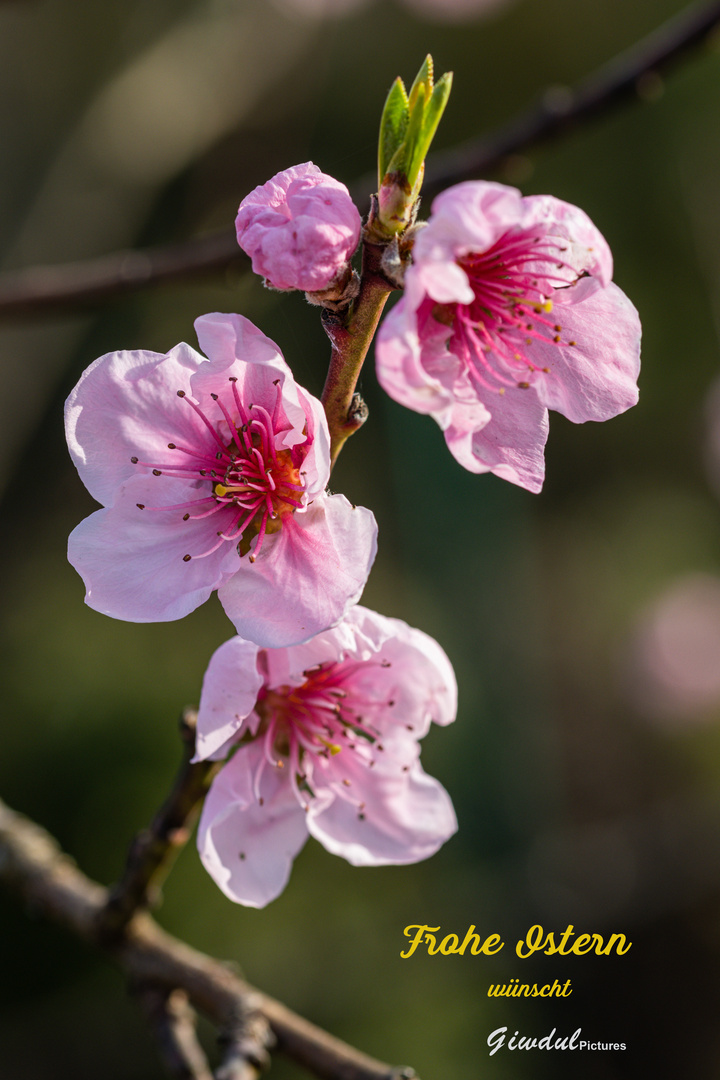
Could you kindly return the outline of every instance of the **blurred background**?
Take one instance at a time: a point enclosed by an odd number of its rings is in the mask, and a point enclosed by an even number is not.
[[[432,420],[402,410],[379,391],[370,362],[361,382],[371,419],[342,455],[332,485],[377,514],[382,542],[363,602],[432,633],[453,659],[460,686],[459,721],[427,738],[422,759],[453,795],[461,830],[433,860],[415,867],[357,871],[309,841],[282,896],[260,913],[230,905],[204,873],[191,843],[168,881],[159,920],[195,946],[238,963],[248,978],[321,1025],[383,1060],[414,1065],[423,1080],[720,1076],[720,439],[720,42],[718,37],[662,78],[643,79],[634,101],[541,147],[509,158],[493,177],[581,205],[606,235],[616,257],[616,280],[639,308],[645,331],[640,405],[607,424],[574,426],[552,413],[546,488],[536,497],[490,476],[469,476],[453,460]],[[435,145],[441,149],[497,127],[549,88],[555,96],[686,6],[676,0],[366,0],[11,0],[0,4],[0,270],[62,262],[230,229],[241,197],[282,168],[309,159],[348,184],[374,169],[377,125],[386,92],[397,73],[410,82],[427,51],[456,84]],[[1,649],[4,718],[0,795],[50,829],[86,872],[106,883],[117,878],[132,833],[147,823],[167,791],[181,751],[175,725],[184,705],[196,703],[208,657],[233,631],[216,598],[181,623],[138,627],[113,621],[83,606],[83,585],[65,559],[67,533],[94,507],[68,460],[62,429],[62,401],[91,359],[119,347],[166,351],[181,339],[194,344],[193,318],[211,310],[242,312],[280,345],[300,382],[319,394],[329,352],[317,315],[300,297],[270,293],[239,258],[230,268],[193,282],[158,285],[90,307],[0,323]],[[0,1078],[8,1080],[153,1080],[162,1073],[151,1038],[117,971],[4,894],[0,896]],[[626,957],[515,958],[513,945],[533,923],[560,932],[571,922],[579,932],[625,932],[634,944]],[[497,957],[399,957],[410,922],[501,935],[507,946]],[[488,1058],[487,1035],[501,1025],[539,1037],[551,1031],[628,1044],[625,1053],[500,1053]],[[573,996],[552,1002],[488,1000],[488,985],[513,979],[572,982]],[[272,1080],[301,1080],[307,1073],[277,1056]]]

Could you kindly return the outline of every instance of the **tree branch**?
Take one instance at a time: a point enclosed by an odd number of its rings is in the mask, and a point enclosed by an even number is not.
[[[169,1074],[179,1080],[213,1080],[206,1057],[197,1040],[195,1029],[195,1015],[183,990],[176,990],[171,992],[154,986],[135,987],[134,993],[154,1033],[159,1046],[160,1056]]]
[[[233,231],[222,232],[170,245],[164,245],[138,250],[124,250],[93,259],[49,266],[36,266],[0,274],[0,317],[25,318],[39,312],[57,312],[92,306],[105,299],[144,288],[148,285],[195,277],[223,271],[232,265],[247,267],[248,260],[238,245]]]
[[[356,390],[357,381],[387,299],[393,288],[380,270],[384,247],[365,239],[363,246],[363,263],[360,292],[348,315],[337,315],[325,308],[323,312],[323,326],[331,342],[331,359],[321,399],[327,418],[331,441],[331,467],[335,462],[346,440],[363,425],[368,415],[367,407]]]
[[[720,0],[704,0],[685,9],[572,88],[550,86],[541,96],[539,102],[490,135],[471,140],[450,150],[431,155],[428,159],[424,183],[424,193],[435,193],[448,185],[476,177],[501,165],[505,158],[589,120],[622,103],[643,95],[644,77],[665,71],[691,50],[706,41],[720,23]]]
[[[184,990],[190,1002],[223,1032],[236,1031],[255,1011],[266,1019],[279,1048],[322,1080],[411,1080],[416,1076],[412,1069],[395,1069],[362,1053],[302,1018],[275,999],[265,995],[232,973],[228,967],[166,933],[144,912],[135,915],[119,940],[109,946],[98,932],[98,918],[109,897],[106,889],[86,877],[46,831],[0,802],[0,880],[19,895],[37,912],[105,951],[118,963],[134,986],[157,986],[169,993],[176,989]]]
[[[720,0],[705,0],[684,10],[573,88],[548,88],[536,104],[493,133],[467,142],[451,150],[428,156],[424,189],[430,195],[446,186],[493,171],[508,157],[595,117],[642,92],[644,76],[666,71],[671,65],[707,39],[720,22]],[[67,311],[154,284],[223,270],[232,264],[248,265],[230,230],[181,243],[138,250],[127,250],[81,262],[51,266],[38,266],[0,274],[0,318],[25,318],[41,312]],[[358,204],[364,206],[377,181],[373,175],[367,175],[351,186],[351,194]]]
[[[184,748],[182,764],[171,792],[148,828],[137,835],[130,848],[124,873],[119,882],[110,889],[107,902],[99,914],[97,931],[100,935],[110,939],[120,933],[139,909],[157,906],[160,899],[160,888],[179,852],[189,839],[202,802],[221,763],[212,761],[192,762],[195,751],[196,711],[187,709],[181,718],[180,729]]]

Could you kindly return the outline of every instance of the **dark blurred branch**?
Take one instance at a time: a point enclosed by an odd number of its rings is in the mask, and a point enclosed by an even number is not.
[[[134,987],[154,986],[169,993],[182,988],[193,1007],[210,1019],[224,1034],[248,1029],[248,1018],[260,1014],[269,1025],[280,1049],[322,1080],[411,1080],[416,1076],[411,1069],[395,1069],[360,1052],[307,1021],[276,1000],[256,990],[219,961],[201,953],[163,931],[147,913],[136,914],[121,937],[110,946],[98,932],[98,918],[109,897],[106,889],[86,877],[46,831],[0,802],[0,881],[17,893],[34,912],[58,923],[83,939],[101,948],[119,964]]]
[[[179,852],[189,839],[202,802],[221,763],[209,761],[192,763],[195,749],[196,713],[192,710],[186,710],[181,720],[180,730],[183,743],[183,761],[170,794],[148,828],[136,836],[130,849],[123,877],[110,890],[107,902],[99,915],[98,934],[110,939],[120,933],[139,909],[156,906],[160,899],[160,888]]]
[[[705,0],[684,10],[573,88],[550,86],[540,98],[540,102],[494,132],[428,158],[423,190],[429,195],[449,185],[493,171],[508,157],[610,110],[622,102],[643,96],[648,78],[663,72],[690,50],[704,42],[720,23],[720,0]],[[39,266],[0,274],[0,318],[21,318],[45,311],[62,311],[85,306],[124,292],[137,290],[151,284],[187,278],[224,269],[234,263],[244,267],[248,263],[231,230],[177,244],[132,251],[128,250],[81,262],[52,266]],[[364,207],[375,184],[374,176],[368,174],[352,186],[351,193],[358,204]]]
[[[237,244],[234,234],[228,231],[175,244],[137,250],[126,250],[79,262],[47,266],[38,266],[0,274],[0,317],[23,318],[41,311],[63,311],[92,305],[109,297],[138,290],[149,285],[181,279],[185,280],[223,270],[236,263],[240,267],[248,266],[248,260]]]
[[[667,70],[688,52],[705,42],[720,23],[720,0],[703,0],[684,10],[572,88],[552,86],[542,94],[538,103],[490,135],[471,140],[453,149],[435,154],[428,159],[424,187],[425,193],[434,193],[448,185],[476,177],[501,165],[506,158],[588,121],[622,103],[652,95],[654,77]]]
[[[169,993],[164,989],[153,986],[136,987],[135,995],[156,1038],[161,1058],[169,1075],[179,1080],[213,1080],[206,1057],[197,1040],[195,1028],[195,1015],[183,990],[176,990]]]
[[[255,1080],[263,1070],[269,1067],[270,1061],[267,1047],[273,1042],[266,1019],[256,1010],[246,1015],[228,1031],[221,1033],[218,1040],[223,1050],[222,1062],[216,1073],[215,1080]]]

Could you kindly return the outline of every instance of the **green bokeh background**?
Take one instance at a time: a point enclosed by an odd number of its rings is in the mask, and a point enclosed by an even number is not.
[[[262,912],[234,907],[216,890],[189,844],[167,884],[160,922],[201,949],[237,962],[248,978],[318,1023],[384,1060],[412,1064],[424,1080],[710,1077],[720,1075],[720,862],[720,706],[697,724],[653,725],[627,694],[629,642],[642,609],[682,574],[720,571],[720,508],[703,469],[704,398],[719,369],[716,321],[720,293],[720,43],[704,47],[625,107],[508,162],[494,177],[582,205],[606,235],[615,255],[617,281],[639,308],[645,329],[640,406],[605,425],[574,426],[552,415],[546,487],[540,496],[459,469],[432,420],[402,410],[380,392],[370,363],[361,381],[371,420],[343,452],[332,485],[376,512],[381,548],[363,602],[435,635],[456,666],[460,690],[459,721],[427,738],[422,759],[454,796],[461,830],[434,859],[415,867],[355,870],[309,841],[282,896]],[[440,148],[495,128],[550,86],[571,85],[685,6],[673,0],[519,0],[460,23],[426,19],[389,0],[338,19],[311,19],[264,0],[13,0],[0,4],[0,268],[65,261],[121,248],[176,241],[228,226],[243,195],[283,167],[309,159],[348,184],[373,168],[378,113],[394,76],[411,80],[427,50],[456,77],[453,95],[435,144]],[[61,403],[87,363],[117,347],[166,350],[182,339],[194,344],[193,319],[206,311],[241,311],[280,345],[300,382],[319,394],[329,351],[315,311],[297,297],[270,293],[239,265],[198,282],[152,287],[80,313],[58,313],[0,327],[0,468],[5,491],[0,541],[3,734],[0,773],[1,797],[47,826],[88,873],[106,883],[118,876],[127,844],[164,798],[180,754],[175,722],[184,705],[196,702],[210,653],[233,632],[216,599],[180,623],[146,626],[116,623],[84,607],[82,583],[64,559],[67,534],[94,506],[66,458]],[[161,1072],[150,1037],[116,970],[0,894],[0,1079],[17,1080],[154,1080]],[[626,932],[634,944],[626,958],[515,958],[513,943],[537,922],[547,928]],[[399,957],[410,922],[502,935],[507,947],[496,957]],[[624,1054],[487,1053],[486,1036],[501,1024],[538,1037],[551,1031],[629,1044]],[[539,982],[572,979],[573,997],[548,1003],[487,1000],[488,985],[517,976]],[[298,1080],[308,1074],[278,1056],[272,1080]]]

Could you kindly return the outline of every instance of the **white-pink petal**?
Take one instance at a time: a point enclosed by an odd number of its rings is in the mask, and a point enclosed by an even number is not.
[[[613,283],[600,290],[595,289],[591,279],[582,279],[571,289],[558,291],[553,316],[562,327],[562,345],[537,343],[535,357],[538,367],[550,369],[547,373],[540,371],[535,376],[534,387],[539,399],[546,407],[560,412],[573,422],[602,421],[622,413],[638,402],[637,380],[640,368],[641,327],[637,310],[625,294]],[[563,303],[563,292],[573,293],[567,303]],[[566,341],[575,341],[574,345],[565,345]]]
[[[244,726],[250,730],[256,725],[244,723],[253,710],[264,679],[258,668],[258,646],[239,637],[234,637],[220,646],[212,656],[204,677],[201,704],[197,715],[195,760],[213,759],[223,749],[231,738],[239,733]]]
[[[162,485],[156,477],[139,475],[121,485],[113,506],[95,512],[81,522],[69,536],[68,559],[86,584],[86,602],[91,608],[116,618],[134,622],[172,621],[182,618],[200,605],[235,572],[239,559],[233,546],[224,545],[205,558],[185,560],[184,555],[209,550],[216,539],[216,528],[211,519],[180,521],[181,512],[161,508],[198,497],[199,492],[186,481],[164,477]]]
[[[429,857],[457,830],[457,822],[450,797],[439,782],[425,773],[418,762],[412,762],[405,773],[393,763],[388,767],[377,766],[369,770],[360,760],[348,755],[347,761],[334,760],[332,769],[338,776],[337,793],[329,805],[311,802],[307,815],[307,830],[333,854],[340,855],[354,866],[371,866],[412,863]],[[349,786],[343,785],[342,780],[349,780]]]
[[[66,437],[71,456],[84,484],[96,500],[105,505],[111,504],[119,484],[137,474],[137,467],[130,459],[136,457],[152,462],[168,460],[167,443],[172,440],[194,442],[201,424],[189,408],[177,395],[176,390],[190,391],[190,378],[206,360],[188,345],[181,343],[165,355],[142,351],[125,351],[107,354],[97,359],[86,369],[67,400],[65,408]]]
[[[293,860],[305,843],[308,834],[304,814],[282,772],[269,766],[263,770],[260,786],[262,805],[253,787],[253,780],[261,763],[262,750],[260,743],[252,743],[237,752],[216,777],[206,798],[198,829],[198,847],[203,864],[225,895],[233,901],[255,908],[262,908],[282,892],[289,878]]]
[[[377,526],[372,512],[362,507],[353,507],[343,495],[320,496],[305,510],[286,517],[279,531],[265,538],[259,555],[254,563],[243,557],[236,574],[219,591],[220,601],[239,634],[265,647],[276,648],[304,641],[339,621],[345,613],[359,598],[368,576],[377,551]]]

